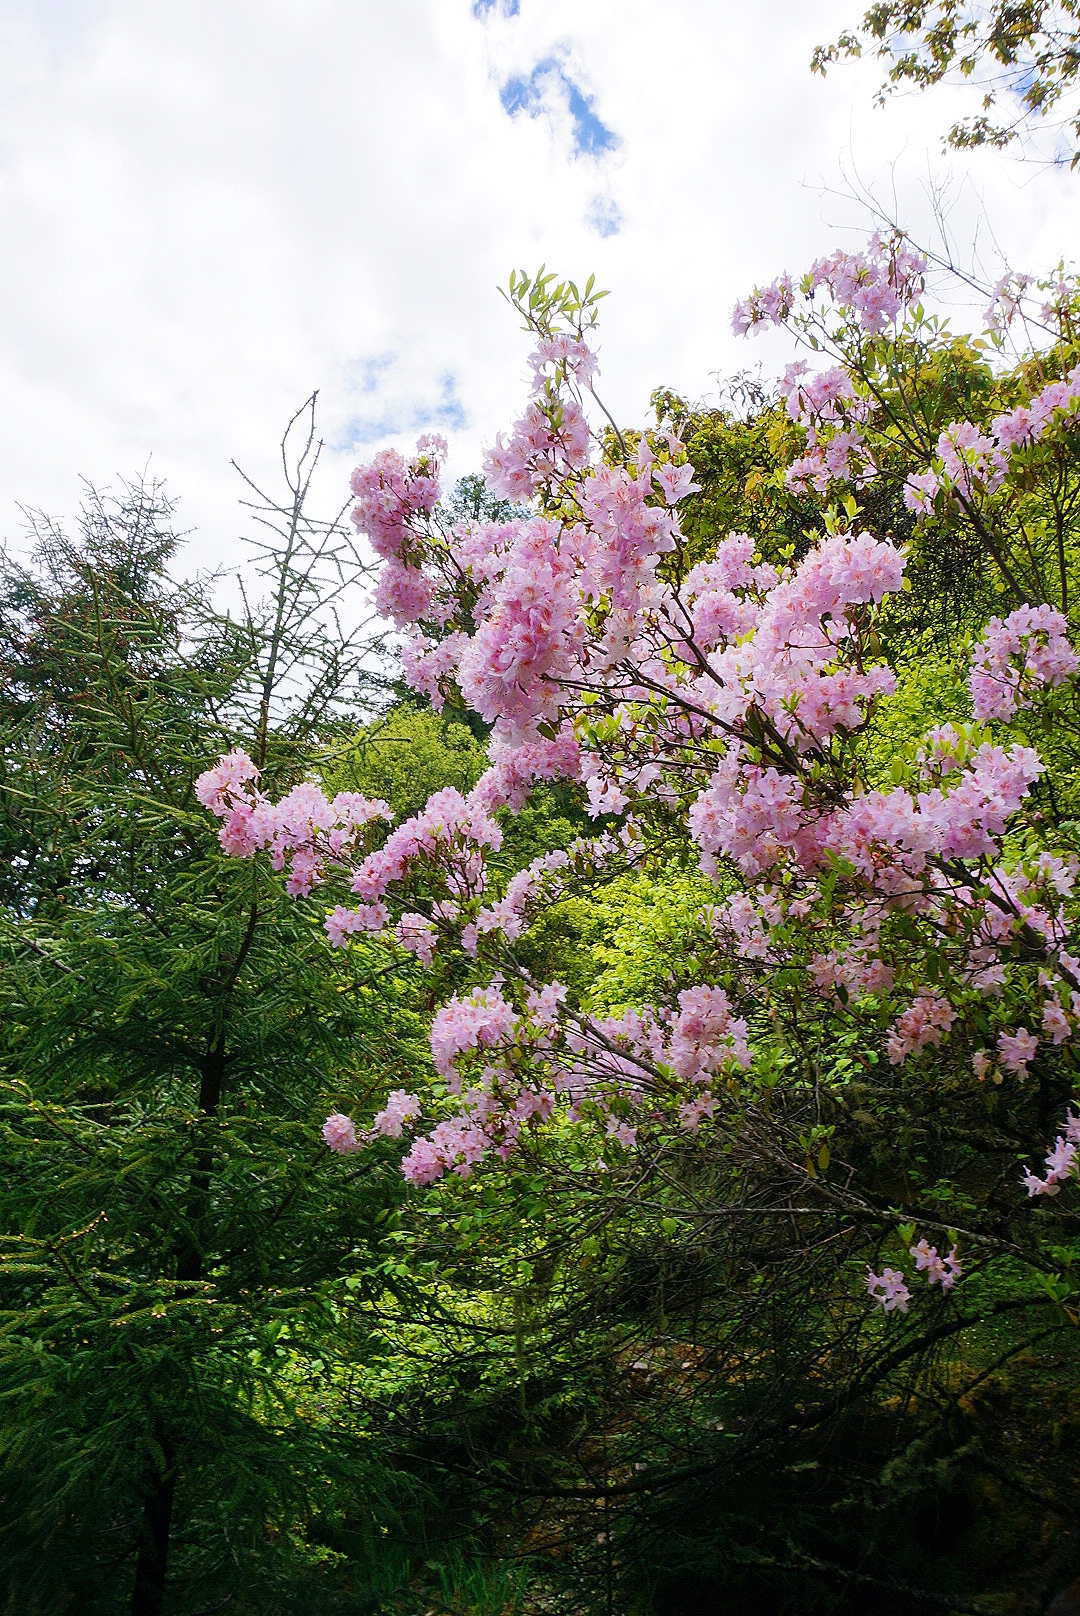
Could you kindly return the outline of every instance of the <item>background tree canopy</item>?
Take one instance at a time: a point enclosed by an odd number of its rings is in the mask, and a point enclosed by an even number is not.
[[[988,4],[972,4],[965,0],[886,0],[867,9],[858,28],[842,33],[835,43],[816,48],[810,65],[823,76],[835,61],[861,56],[866,45],[887,65],[887,78],[878,95],[882,98],[908,83],[922,89],[947,81],[970,81],[981,93],[981,111],[952,125],[947,142],[957,148],[980,146],[1007,147],[1057,114],[1060,126],[1074,147],[1070,166],[1080,163],[1080,116],[1068,106],[1080,73],[1080,9],[1075,0],[993,0]]]

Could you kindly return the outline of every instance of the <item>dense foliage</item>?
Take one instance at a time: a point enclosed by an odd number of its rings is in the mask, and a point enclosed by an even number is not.
[[[226,860],[193,795],[194,775],[222,746],[244,741],[278,782],[302,778],[357,694],[357,648],[324,632],[317,615],[336,579],[354,589],[362,573],[346,535],[307,521],[302,506],[313,449],[304,443],[279,535],[262,547],[269,599],[237,622],[212,610],[205,587],[177,587],[165,570],[178,544],[161,490],[133,486],[114,499],[90,491],[76,540],[39,521],[34,565],[4,565],[0,697],[3,730],[2,1093],[2,1520],[3,1609],[15,1612],[159,1610],[168,1555],[176,1609],[338,1608],[344,1584],[325,1575],[320,1521],[364,1544],[406,1503],[411,1487],[378,1467],[359,1417],[345,1428],[319,1391],[340,1351],[331,1284],[350,1262],[385,1287],[386,1237],[401,1195],[397,1173],[375,1155],[348,1177],[328,1172],[308,1122],[317,1095],[328,1102],[411,1060],[408,1028],[381,1013],[387,995],[410,999],[399,971],[373,989],[358,961],[330,954],[320,930],[287,898],[273,874]]]

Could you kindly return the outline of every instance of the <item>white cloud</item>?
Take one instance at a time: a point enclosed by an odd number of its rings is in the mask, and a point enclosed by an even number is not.
[[[282,425],[313,387],[321,390],[326,508],[339,505],[354,446],[406,442],[428,423],[450,430],[454,472],[469,470],[520,405],[526,343],[496,289],[512,267],[550,266],[610,286],[602,333],[604,389],[622,419],[639,417],[658,383],[702,396],[717,372],[784,361],[783,339],[740,345],[729,333],[729,307],[750,285],[868,231],[866,213],[839,195],[842,163],[880,193],[917,235],[933,228],[927,176],[954,175],[953,230],[966,251],[977,241],[997,273],[982,206],[1002,249],[1022,268],[1077,256],[1076,176],[1029,171],[991,154],[942,159],[939,135],[956,113],[947,91],[873,109],[874,63],[834,70],[825,83],[808,72],[811,48],[861,12],[860,3],[737,5],[671,0],[522,0],[475,7],[470,0],[272,0],[0,0],[0,534],[18,535],[17,501],[71,513],[81,473],[101,483],[150,465],[170,480],[201,562],[237,555],[234,457],[260,478],[270,477]],[[535,86],[540,116],[508,115],[499,93],[513,78]],[[614,139],[582,143],[582,105]]]

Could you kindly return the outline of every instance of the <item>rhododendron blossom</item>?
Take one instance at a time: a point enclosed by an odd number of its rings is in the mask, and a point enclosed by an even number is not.
[[[881,1305],[885,1312],[899,1311],[906,1313],[912,1296],[901,1271],[886,1267],[880,1276],[868,1270],[867,1288],[873,1300]]]
[[[944,1258],[939,1257],[938,1250],[923,1239],[916,1244],[910,1247],[910,1254],[915,1260],[917,1271],[925,1273],[929,1285],[940,1284],[943,1292],[950,1291],[962,1272],[962,1266],[957,1254],[958,1249],[955,1244]]]
[[[897,235],[889,237],[874,235],[863,253],[838,252],[815,261],[800,285],[801,294],[810,301],[822,290],[828,293],[836,307],[870,333],[878,333],[923,293],[926,258]],[[794,287],[790,276],[784,276],[763,290],[757,289],[734,309],[732,324],[736,334],[787,321],[796,305]]]
[[[998,1040],[999,1057],[1002,1067],[1022,1078],[1027,1075],[1029,1064],[1034,1057],[1038,1046],[1038,1040],[1023,1027],[1019,1027],[1014,1034],[1000,1033]]]
[[[421,1106],[418,1097],[403,1090],[392,1090],[388,1096],[385,1108],[376,1114],[373,1120],[373,1130],[382,1135],[395,1138],[401,1137],[405,1125],[418,1119],[421,1112]]]
[[[1047,1171],[1044,1177],[1040,1178],[1030,1170],[1025,1172],[1022,1182],[1027,1190],[1028,1196],[1056,1196],[1070,1176],[1080,1181],[1080,1118],[1070,1111],[1067,1115],[1065,1133],[1057,1136],[1054,1146],[1045,1159]]]
[[[969,679],[975,719],[1008,721],[1020,706],[1029,707],[1038,691],[1058,686],[1075,673],[1080,661],[1067,640],[1067,621],[1061,613],[1045,605],[1036,608],[1020,607],[1003,620],[993,616],[973,654],[973,665]]]
[[[346,1154],[354,1152],[361,1148],[357,1139],[354,1124],[348,1116],[335,1111],[327,1117],[322,1129],[323,1138],[330,1149],[339,1154]]]
[[[708,1131],[767,1125],[761,1098],[781,1027],[797,1042],[808,1020],[825,1029],[812,1057],[816,1086],[836,1026],[851,1028],[852,1061],[885,1072],[894,1091],[914,1095],[940,1071],[990,1104],[1068,1046],[1080,1021],[1080,964],[1069,953],[1077,862],[1064,844],[1035,840],[1046,764],[1024,736],[1003,727],[1077,674],[1066,614],[1047,604],[1024,604],[988,623],[972,651],[969,685],[974,722],[934,723],[882,769],[879,713],[899,687],[879,630],[904,586],[909,556],[884,525],[862,528],[854,498],[799,552],[734,532],[707,543],[682,515],[702,481],[673,429],[623,433],[593,423],[595,358],[581,334],[543,331],[531,361],[532,391],[514,428],[492,444],[486,467],[491,489],[528,507],[508,520],[451,523],[438,505],[442,441],[422,440],[412,458],[388,450],[354,473],[355,522],[380,561],[379,607],[406,631],[404,678],[435,707],[466,705],[489,726],[489,767],[470,792],[447,787],[393,829],[386,805],[347,792],[330,800],[310,781],[269,802],[251,759],[233,752],[198,780],[198,800],[222,820],[222,846],[239,858],[266,851],[296,896],[315,897],[334,948],[383,951],[404,970],[453,969],[456,988],[432,1009],[429,1044],[437,1086],[423,1098],[394,1089],[366,1133],[335,1111],[322,1132],[335,1153],[411,1132],[401,1171],[417,1187],[509,1157],[556,1116],[547,1138],[590,1136],[586,1157],[620,1173],[658,1147],[697,1150]],[[529,931],[550,907],[621,875],[643,880],[672,859],[700,886],[677,967],[655,987],[604,1000],[530,974]],[[819,316],[880,346],[922,296],[925,262],[898,236],[817,261],[799,287],[786,276],[739,306],[738,328]],[[998,497],[1032,445],[1072,420],[1080,379],[1075,371],[985,429],[960,420],[928,432],[907,482],[907,503],[923,514]],[[797,364],[782,385],[788,419],[806,436],[788,484],[826,490],[834,480],[881,478],[891,465],[873,436],[880,402],[852,369]],[[512,867],[503,828],[545,782],[571,793],[586,833]],[[1029,1195],[1053,1195],[1075,1171],[1080,1125],[1071,1117],[1040,1178],[1027,1175]],[[962,1272],[959,1257],[921,1240],[910,1248],[918,1273],[947,1293]],[[828,1152],[777,1136],[776,1151],[808,1185],[830,1170]],[[888,1267],[865,1284],[886,1313],[906,1311],[912,1298],[903,1274]]]

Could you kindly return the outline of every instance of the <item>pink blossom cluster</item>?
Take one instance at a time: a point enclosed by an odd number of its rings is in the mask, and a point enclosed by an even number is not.
[[[991,299],[984,316],[987,323],[987,329],[999,335],[1009,328],[1022,307],[1023,298],[1034,280],[1028,273],[1007,270],[994,284],[991,295]]]
[[[498,932],[509,942],[516,941],[526,931],[528,911],[542,893],[547,902],[556,902],[563,892],[562,874],[571,864],[573,855],[565,849],[555,849],[538,857],[528,866],[514,875],[508,883],[503,898],[479,911],[471,927],[463,928],[462,943],[466,951],[475,955],[480,935]]]
[[[479,806],[451,786],[434,793],[423,810],[392,832],[381,848],[369,854],[356,868],[350,882],[351,890],[369,905],[381,900],[392,885],[402,882],[418,862],[437,865],[445,872],[452,893],[460,899],[482,891],[485,883],[484,850],[497,850],[502,844],[502,829]]]
[[[955,1021],[958,1012],[939,994],[923,993],[918,996],[910,1007],[898,1017],[890,1032],[887,1045],[888,1058],[892,1064],[902,1064],[910,1053],[919,1052],[932,1045],[939,1046]]]
[[[718,631],[720,649],[712,658],[710,683],[702,682],[702,694],[716,718],[730,727],[744,724],[751,709],[773,725],[779,737],[799,752],[818,747],[837,731],[860,728],[870,700],[895,688],[892,670],[881,666],[857,667],[852,608],[877,603],[900,587],[906,558],[892,544],[869,537],[833,534],[755,601],[753,593],[713,588],[699,596],[695,612],[700,620],[707,602],[709,635]],[[745,744],[737,743],[718,770],[711,790],[695,805],[694,835],[706,852],[731,851],[740,837],[750,845],[775,814],[791,823],[799,793],[799,780],[762,765],[744,773]],[[731,809],[733,837],[724,838],[718,822]],[[690,583],[720,582],[700,575]]]
[[[538,490],[561,478],[582,472],[589,464],[592,434],[581,401],[581,388],[590,391],[596,368],[596,357],[581,339],[563,333],[541,339],[529,360],[534,387],[525,413],[515,424],[507,440],[500,433],[485,458],[484,473],[489,486],[499,497],[530,504]]]
[[[974,650],[969,680],[976,721],[1009,720],[1019,707],[1031,707],[1036,692],[1061,685],[1077,671],[1080,661],[1067,639],[1068,625],[1064,615],[1047,605],[1020,607],[1003,620],[993,616]]]
[[[926,258],[906,244],[899,234],[889,236],[873,235],[862,253],[838,252],[815,261],[801,283],[801,293],[811,303],[819,289],[827,290],[836,308],[857,320],[863,330],[876,335],[922,295],[925,282]],[[731,325],[737,336],[770,325],[780,325],[789,319],[795,307],[795,291],[790,277],[785,275],[764,289],[757,289],[735,307]]]
[[[328,1115],[321,1131],[323,1138],[329,1149],[338,1154],[351,1154],[362,1148],[358,1140],[353,1122],[347,1115],[339,1112],[333,1112]]]
[[[745,892],[734,893],[721,904],[706,911],[702,919],[716,936],[729,941],[743,959],[773,962],[775,957],[772,944],[772,927],[783,918],[783,911],[773,891],[768,887],[754,897]]]
[[[566,990],[556,983],[529,993],[519,1013],[498,982],[451,999],[436,1012],[431,1033],[433,1059],[449,1090],[463,1101],[460,1114],[413,1144],[403,1168],[412,1182],[429,1183],[448,1169],[467,1174],[492,1149],[506,1154],[528,1121],[550,1117],[561,1093],[572,1096],[578,1108],[587,1097],[589,1113],[604,1120],[606,1140],[630,1149],[638,1131],[613,1107],[636,1102],[666,1073],[697,1090],[691,1099],[679,1102],[680,1125],[691,1130],[716,1107],[709,1085],[717,1075],[747,1069],[751,1062],[746,1021],[734,1014],[728,997],[721,988],[697,987],[679,993],[677,1007],[660,1017],[650,1010],[568,1023],[559,1018]],[[547,1076],[523,1082],[515,1069],[515,1056],[525,1049],[543,1058]]]
[[[355,1153],[378,1137],[400,1138],[406,1125],[417,1120],[422,1112],[418,1096],[399,1089],[390,1092],[385,1107],[374,1115],[371,1129],[359,1135],[351,1118],[337,1110],[329,1114],[321,1130],[323,1138],[329,1149],[335,1153],[344,1155]]]
[[[442,639],[431,639],[421,633],[415,633],[402,649],[402,663],[406,681],[413,690],[428,697],[434,710],[441,713],[457,666],[458,660],[467,642],[467,636],[458,630],[445,635]]]
[[[575,679],[583,663],[595,671],[616,662],[630,649],[641,610],[660,598],[656,576],[657,560],[674,549],[678,530],[676,505],[696,490],[690,467],[649,463],[635,473],[624,467],[605,466],[573,474],[573,500],[582,518],[570,525],[539,516],[507,524],[482,524],[454,536],[452,550],[428,549],[428,572],[442,571],[443,585],[425,611],[446,626],[440,638],[422,632],[407,647],[404,660],[408,680],[441,706],[453,680],[465,701],[494,727],[496,739],[515,747],[537,739],[540,726],[559,727],[560,689]],[[470,631],[454,625],[454,601],[464,582],[478,597],[469,606]],[[598,641],[593,629],[600,608],[604,629]],[[545,465],[543,476],[572,475]]]
[[[839,1003],[852,1002],[869,995],[886,992],[892,987],[895,977],[894,968],[871,952],[849,949],[843,952],[832,950],[823,953],[815,951],[808,968],[808,973],[819,993],[826,995],[832,994]]]
[[[269,847],[274,868],[280,870],[291,863],[287,888],[291,895],[306,895],[322,879],[320,868],[326,860],[341,861],[355,846],[363,830],[377,820],[390,820],[389,806],[381,800],[370,800],[357,793],[340,793],[330,801],[318,786],[308,782],[299,784],[274,805],[253,785],[260,772],[245,752],[236,749],[198,777],[194,785],[198,800],[224,821],[218,836],[222,846],[230,856],[246,857]]]
[[[923,877],[933,857],[971,859],[993,854],[1007,822],[1019,807],[1043,765],[1031,748],[1002,748],[985,743],[938,789],[913,793],[905,788],[860,793],[842,807],[825,811],[800,776],[741,763],[733,748],[689,810],[689,825],[707,873],[715,869],[717,854],[732,858],[747,877],[774,872],[783,864],[808,875],[827,865],[831,854],[843,857],[859,875],[894,896],[913,893],[912,877]]]
[[[511,548],[502,555],[499,571],[481,593],[476,631],[461,647],[455,675],[466,702],[494,727],[498,736],[512,742],[535,738],[537,724],[558,718],[558,682],[570,675],[584,647],[585,630],[579,581],[579,558],[556,523],[538,518],[520,525]]]
[[[924,1237],[908,1249],[915,1261],[916,1271],[925,1274],[929,1286],[940,1284],[942,1291],[946,1293],[952,1289],[963,1270],[956,1244],[944,1258]],[[880,1275],[867,1268],[867,1289],[873,1301],[881,1306],[885,1313],[897,1311],[906,1313],[911,1299],[911,1292],[901,1271],[886,1267]]]
[[[752,1061],[746,1020],[734,1014],[728,995],[721,988],[701,986],[680,991],[676,1006],[659,1013],[651,1007],[625,1010],[618,1016],[595,1016],[588,1027],[582,1024],[567,1030],[566,1045],[573,1055],[585,1058],[569,1064],[567,1086],[581,1093],[591,1089],[599,1075],[612,1083],[615,1092],[637,1099],[656,1091],[656,1081],[669,1072],[682,1084],[698,1086],[690,1102],[682,1104],[680,1116],[683,1127],[694,1128],[702,1115],[711,1114],[715,1103],[709,1088],[715,1075],[725,1076],[749,1069]]]
[[[1028,402],[994,418],[988,434],[969,422],[952,422],[939,436],[935,463],[924,473],[911,473],[905,483],[904,498],[908,508],[920,513],[931,512],[939,494],[958,495],[969,500],[978,493],[992,495],[1004,482],[1010,451],[1039,442],[1051,429],[1074,428],[1080,418],[1080,366],[1075,366],[1063,380],[1050,383]]]
[[[866,456],[862,423],[869,417],[869,399],[857,393],[847,371],[840,366],[811,376],[804,361],[788,366],[781,387],[789,417],[807,433],[807,451],[786,470],[786,481],[789,487],[826,493],[829,481],[853,478],[858,482],[869,481],[876,471]]]
[[[1036,1054],[1039,1040],[1024,1027],[1020,1025],[1013,1034],[1001,1032],[998,1038],[998,1048],[1001,1065],[1008,1071],[1022,1079],[1027,1075],[1028,1067]]]
[[[748,1044],[748,1028],[745,1019],[735,1016],[727,994],[718,987],[700,986],[683,990],[677,997],[678,1011],[671,1019],[667,1038],[662,1051],[664,1060],[682,1080],[705,1082],[714,1074],[730,1068],[748,1069],[751,1063],[751,1054]]]
[[[1058,948],[1056,964],[1068,973],[1069,983],[1064,982],[1056,970],[1044,967],[1039,974],[1039,984],[1046,994],[1042,1009],[1041,1028],[1053,1046],[1057,1047],[1068,1041],[1080,1023],[1080,992],[1071,983],[1080,982],[1080,963],[1063,948]],[[1071,891],[1075,883],[1076,867],[1067,867],[1064,872],[1056,870],[1046,872],[1058,890],[1064,895]],[[1040,866],[1051,861],[1045,854],[1039,861]],[[1065,861],[1053,860],[1054,865]],[[1064,924],[1057,929],[1064,931]]]
[[[766,326],[783,324],[789,317],[795,307],[795,293],[791,275],[784,274],[764,288],[755,288],[748,298],[736,304],[732,314],[732,331],[741,337],[751,330],[759,330]]]
[[[431,1047],[436,1069],[447,1080],[453,1092],[460,1092],[461,1081],[456,1062],[464,1052],[512,1044],[519,1019],[498,985],[485,988],[476,988],[462,999],[456,994],[435,1013],[430,1036]]]
[[[1077,294],[1077,284],[1059,277],[1057,281],[1041,287],[1050,294],[1040,307],[1040,318],[1045,323],[1061,326],[1071,313]]]
[[[1001,486],[1007,471],[1006,460],[995,438],[982,433],[971,423],[954,421],[939,434],[937,449],[938,464],[925,473],[908,475],[904,490],[904,500],[909,509],[922,513],[931,511],[938,493],[958,493],[969,501],[975,493],[992,494]]]
[[[826,492],[830,481],[852,480],[861,485],[873,479],[875,470],[862,453],[865,441],[862,432],[856,427],[832,431],[826,438],[816,438],[807,452],[791,463],[785,474],[787,486],[797,491],[814,490],[822,495]]]
[[[962,1265],[957,1255],[958,1247],[954,1244],[945,1258],[940,1258],[936,1247],[931,1247],[924,1237],[916,1244],[909,1248],[910,1254],[915,1260],[917,1272],[925,1272],[929,1285],[940,1284],[943,1292],[950,1291],[962,1273]]]
[[[565,727],[557,736],[529,741],[515,747],[496,740],[489,747],[491,765],[470,794],[470,800],[489,814],[506,806],[516,813],[523,808],[534,788],[540,781],[574,780],[579,777],[581,762],[581,747],[571,728]]]
[[[354,525],[369,538],[377,554],[382,558],[400,557],[409,545],[409,524],[417,514],[429,514],[435,509],[440,495],[439,466],[447,446],[443,439],[433,434],[418,440],[416,456],[408,461],[395,450],[382,451],[368,465],[355,469],[350,486],[358,501],[351,514]]]
[[[558,1078],[548,1082],[523,1080],[514,1072],[513,1055],[522,1045],[533,1052],[551,1049],[557,1039],[560,1005],[567,991],[556,982],[528,994],[522,1013],[516,1011],[497,981],[462,996],[456,994],[436,1012],[431,1031],[431,1047],[436,1068],[445,1080],[450,1093],[459,1097],[462,1107],[458,1115],[436,1125],[428,1135],[416,1139],[402,1163],[402,1171],[412,1184],[430,1184],[449,1170],[467,1178],[492,1149],[504,1157],[513,1149],[523,1127],[534,1121],[545,1121],[553,1112],[559,1088]]]
[[[540,391],[546,379],[545,372],[550,368],[556,376],[569,374],[588,386],[597,370],[597,357],[582,339],[569,333],[557,333],[539,340],[529,362],[534,381],[534,390]]]
[[[375,1114],[372,1125],[375,1132],[385,1137],[400,1138],[406,1125],[419,1119],[421,1112],[420,1102],[417,1095],[398,1089],[390,1091],[384,1108]]]
[[[357,502],[351,514],[355,527],[367,536],[383,563],[375,603],[380,613],[392,617],[399,627],[428,617],[432,606],[432,582],[416,561],[410,526],[420,517],[430,516],[440,497],[439,470],[447,448],[444,438],[430,433],[419,439],[415,456],[407,460],[395,450],[381,451],[369,465],[355,469],[350,483]]]
[[[906,1314],[911,1295],[902,1272],[885,1266],[881,1276],[868,1269],[867,1278],[867,1289],[873,1301],[880,1304],[885,1312],[899,1311]]]
[[[1075,427],[1080,413],[1080,364],[1069,371],[1063,379],[1049,383],[1026,404],[994,418],[992,430],[1001,448],[1006,451],[1018,446],[1039,441],[1054,427]]]
[[[1065,1133],[1057,1136],[1053,1149],[1045,1156],[1046,1174],[1042,1179],[1028,1169],[1025,1173],[1022,1181],[1027,1190],[1029,1198],[1036,1196],[1055,1196],[1070,1177],[1080,1179],[1080,1119],[1070,1111],[1067,1115]]]
[[[499,434],[484,459],[484,476],[496,495],[515,501],[531,502],[537,490],[554,477],[584,468],[588,463],[591,446],[591,435],[585,414],[577,400],[567,399],[556,407],[541,398],[534,398],[521,419],[516,422],[508,439]]]
[[[490,1149],[491,1138],[481,1126],[455,1119],[437,1124],[430,1135],[416,1140],[402,1161],[402,1172],[408,1182],[418,1187],[432,1184],[450,1170],[468,1178]]]
[[[926,260],[924,255],[907,245],[898,233],[887,237],[875,234],[862,253],[837,252],[814,262],[804,284],[809,297],[825,286],[837,306],[854,314],[865,331],[875,334],[881,331],[922,295],[925,283]]]

